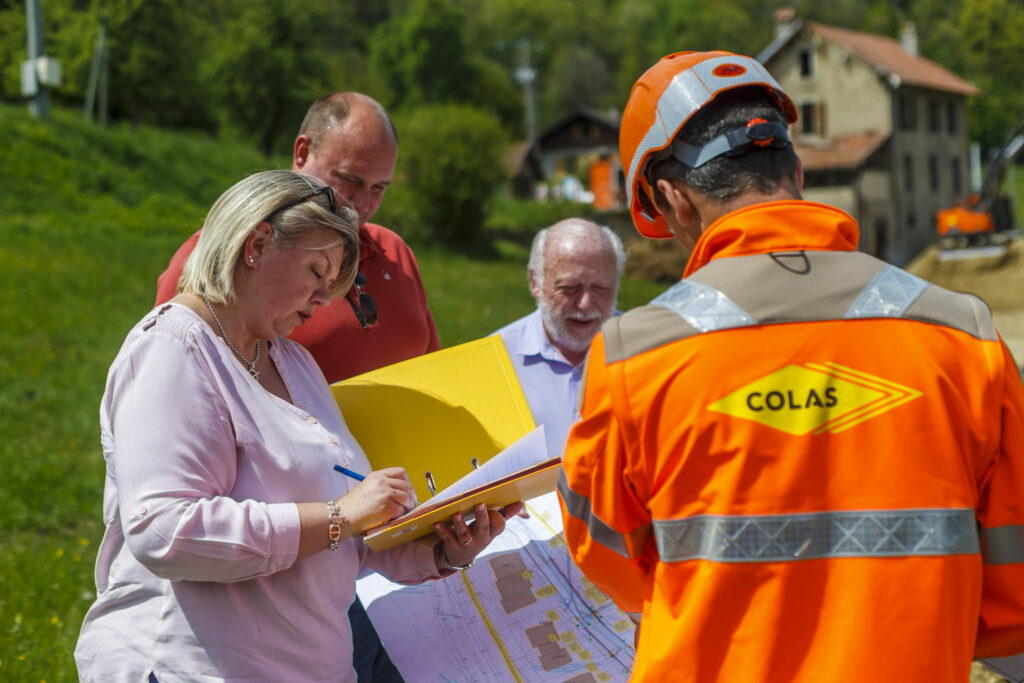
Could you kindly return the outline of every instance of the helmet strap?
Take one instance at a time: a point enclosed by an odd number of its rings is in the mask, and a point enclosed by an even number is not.
[[[674,140],[670,148],[670,155],[689,167],[697,168],[720,156],[739,157],[760,149],[783,149],[791,144],[786,125],[778,122],[769,122],[762,118],[753,118],[744,126],[729,130],[701,146],[692,146],[678,139]]]

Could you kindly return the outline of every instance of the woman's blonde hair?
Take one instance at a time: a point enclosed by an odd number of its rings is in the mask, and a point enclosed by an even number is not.
[[[266,222],[271,226],[273,243],[280,248],[292,247],[303,236],[319,232],[335,235],[338,239],[326,241],[315,249],[343,248],[344,254],[340,273],[329,291],[332,298],[342,295],[350,289],[357,273],[358,261],[358,216],[355,210],[344,201],[338,203],[336,213],[329,208],[333,194],[331,189],[311,197],[314,192],[325,187],[324,183],[315,177],[286,170],[273,170],[255,173],[238,182],[222,194],[210,209],[195,248],[186,261],[178,287],[179,291],[205,295],[213,302],[230,303],[235,301],[234,274],[242,256],[242,249],[247,238],[260,223]],[[290,202],[298,202],[283,210]]]

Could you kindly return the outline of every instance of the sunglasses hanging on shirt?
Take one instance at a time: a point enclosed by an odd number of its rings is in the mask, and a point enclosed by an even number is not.
[[[353,299],[351,290],[346,296],[362,328],[365,329],[376,324],[378,317],[378,311],[376,303],[372,296],[361,290],[367,284],[367,280],[364,274],[358,272],[353,285],[357,298]]]

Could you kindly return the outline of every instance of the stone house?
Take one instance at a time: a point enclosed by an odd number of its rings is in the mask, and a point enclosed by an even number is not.
[[[977,87],[918,54],[916,34],[912,24],[905,25],[900,40],[795,19],[791,9],[776,12],[776,39],[757,56],[795,102],[801,118],[790,130],[805,171],[804,198],[842,207],[857,219],[861,228],[860,248],[900,266],[906,263],[935,240],[935,213],[969,192],[968,161],[967,98],[981,93]]]

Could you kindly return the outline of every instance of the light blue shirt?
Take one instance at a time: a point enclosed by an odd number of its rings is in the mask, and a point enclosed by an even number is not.
[[[500,335],[505,345],[535,422],[544,425],[548,450],[551,457],[562,454],[570,428],[577,418],[577,397],[583,372],[583,363],[574,368],[549,341],[543,327],[542,317],[538,309],[534,312],[509,324],[494,333]]]

